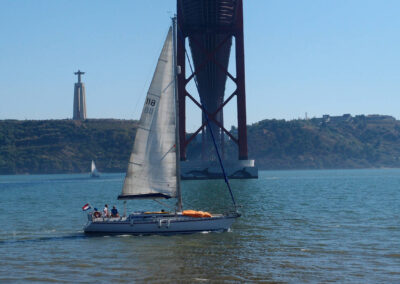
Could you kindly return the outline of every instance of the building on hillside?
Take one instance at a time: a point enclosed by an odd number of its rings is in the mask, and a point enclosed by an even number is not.
[[[369,120],[378,121],[384,121],[382,120],[391,121],[395,121],[396,119],[392,116],[386,115],[370,114],[369,116],[368,114],[366,118]]]
[[[325,114],[324,116],[323,114],[322,121],[322,122],[326,123],[330,121],[330,115]]]
[[[341,116],[331,116],[327,114],[325,114],[321,118],[317,118],[316,121],[320,121],[321,124],[334,123],[348,122],[357,121],[364,121],[382,123],[391,122],[397,120],[393,117],[388,115],[380,115],[376,114],[368,115],[361,114],[363,115],[356,115],[353,117],[349,114],[344,114]]]
[[[325,114],[327,115],[323,115],[322,120],[323,123],[334,122],[349,122],[353,119],[352,118],[351,114],[344,114],[341,116],[332,116]]]

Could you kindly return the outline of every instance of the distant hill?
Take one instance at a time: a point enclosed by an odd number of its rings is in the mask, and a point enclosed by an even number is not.
[[[256,158],[257,165],[262,169],[316,169],[349,168],[392,167],[400,167],[400,122],[389,116],[374,115],[366,116],[362,115],[354,117],[344,115],[337,117],[326,116],[322,118],[316,118],[308,120],[295,120],[291,121],[277,120],[264,120],[249,126],[248,131],[249,155]]]
[[[312,169],[337,168],[400,167],[400,122],[389,116],[374,115],[370,116],[356,116],[345,115],[337,117],[327,116],[305,120],[264,120],[248,126],[248,134],[249,156],[256,159],[256,163],[260,169]],[[77,173],[89,172],[91,159],[95,160],[99,170],[103,172],[122,172],[126,169],[135,134],[136,121],[130,120],[102,119],[89,119],[84,121],[62,120],[24,121],[10,120],[0,121],[0,174]],[[194,140],[188,151],[188,158],[196,158],[199,154],[200,144]],[[225,148],[226,152],[225,157],[237,157],[237,150],[232,141],[228,141]],[[235,136],[237,131],[233,126],[231,132]]]
[[[122,172],[127,165],[132,147],[135,134],[135,121],[129,120],[103,119],[89,119],[84,121],[62,120],[23,121],[9,120],[0,121],[0,174],[45,173],[74,173],[89,172],[92,158],[96,163],[98,170],[105,172]]]

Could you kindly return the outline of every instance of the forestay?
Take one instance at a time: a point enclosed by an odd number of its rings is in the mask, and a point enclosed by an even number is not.
[[[160,56],[157,65],[151,84],[149,88],[137,130],[135,140],[126,175],[122,192],[118,199],[154,198],[161,197],[167,198],[176,197],[177,178],[176,173],[175,128],[175,105],[174,90],[175,86],[173,70],[173,54],[172,29],[170,28]]]

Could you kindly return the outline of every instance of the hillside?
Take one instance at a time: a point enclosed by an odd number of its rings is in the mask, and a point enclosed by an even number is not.
[[[135,133],[135,121],[107,119],[90,119],[83,122],[70,120],[19,121],[13,120],[0,121],[0,174],[43,173],[70,173],[89,172],[91,160],[95,160],[98,168],[104,172],[120,172],[124,170],[128,161]]]
[[[253,125],[248,129],[249,145],[249,156],[255,157],[259,167],[265,169],[298,169],[313,168],[317,169],[342,168],[398,167],[400,167],[400,122],[389,116],[379,116],[375,115],[367,116],[350,117],[346,116],[320,119],[285,121],[279,120],[265,120]]]
[[[305,120],[263,120],[248,127],[249,156],[256,159],[256,163],[260,169],[298,169],[396,167],[400,167],[400,122],[389,116],[355,116],[344,115],[339,117],[328,117]],[[85,121],[61,120],[27,121],[7,120],[0,121],[0,174],[74,173],[89,172],[90,161],[94,159],[99,170],[105,172],[123,172],[126,168],[135,133],[135,121],[129,120],[101,119],[90,119]],[[192,159],[199,155],[200,144],[193,142],[190,146],[188,157]],[[225,157],[237,157],[236,149],[232,142],[228,140]],[[231,132],[235,135],[236,129],[232,127]]]

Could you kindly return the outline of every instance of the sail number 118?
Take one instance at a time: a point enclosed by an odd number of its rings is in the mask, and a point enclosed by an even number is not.
[[[146,105],[155,106],[156,100],[154,99],[146,98],[146,104],[145,102]]]
[[[156,100],[154,99],[146,98],[145,106],[144,109],[144,113],[151,114],[149,115],[153,114],[154,107],[156,103]]]

